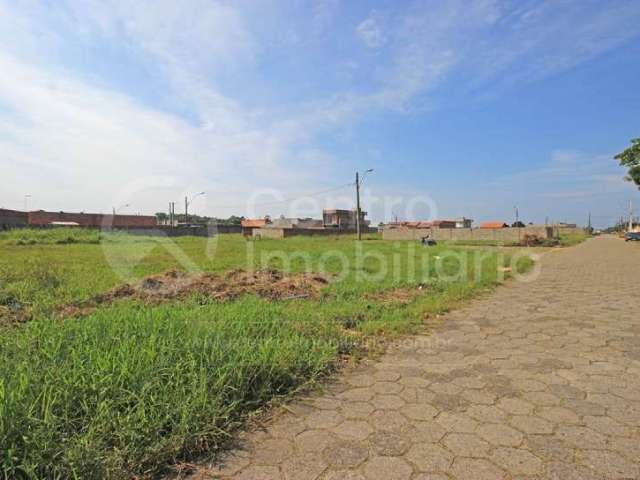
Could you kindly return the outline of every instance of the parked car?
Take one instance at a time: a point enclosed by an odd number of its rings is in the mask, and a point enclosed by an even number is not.
[[[640,241],[640,232],[626,232],[625,235],[625,241]]]

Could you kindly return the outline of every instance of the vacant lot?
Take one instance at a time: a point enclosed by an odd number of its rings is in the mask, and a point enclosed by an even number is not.
[[[230,234],[212,240],[199,238],[157,239],[83,231],[58,230],[39,232],[24,231],[0,235],[0,471],[5,477],[52,478],[126,478],[152,475],[171,462],[223,447],[242,420],[277,396],[285,395],[332,370],[349,355],[365,353],[367,340],[424,328],[424,320],[501,281],[505,265],[521,271],[532,264],[527,258],[514,263],[504,253],[446,247],[423,248],[413,243],[384,242],[373,237],[358,244],[350,238],[303,238],[251,241]]]

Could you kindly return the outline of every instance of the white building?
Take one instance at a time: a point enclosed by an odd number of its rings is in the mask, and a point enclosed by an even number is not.
[[[455,219],[455,228],[471,228],[472,226],[473,220],[465,217],[463,217]]]

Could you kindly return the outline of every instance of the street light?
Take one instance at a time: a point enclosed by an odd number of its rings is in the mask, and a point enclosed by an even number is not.
[[[113,207],[112,206],[113,212],[114,217],[117,213],[118,212],[124,208],[130,207],[132,205],[128,204],[123,204],[125,205],[122,205],[116,209],[117,208]]]
[[[185,195],[185,226],[188,222],[188,208],[191,203],[199,196],[204,195],[207,193],[203,191],[196,194],[189,199]]]
[[[356,222],[357,240],[361,240],[361,218],[360,195],[360,189],[361,181],[364,180],[365,176],[369,173],[373,172],[373,169],[369,169],[364,172],[361,180],[359,173],[360,172],[356,172],[356,183],[355,181],[356,189]]]

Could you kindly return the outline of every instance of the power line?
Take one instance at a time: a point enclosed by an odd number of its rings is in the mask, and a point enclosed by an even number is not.
[[[283,204],[307,198],[314,197],[340,190],[348,187],[352,187],[355,185],[352,181],[351,183],[344,184],[324,190],[310,193],[306,194],[302,194],[296,197],[288,198],[281,200],[269,202],[264,202],[259,204],[260,207],[267,206]],[[243,205],[233,204],[235,205],[208,204],[207,207],[222,208],[243,208],[247,204]]]

